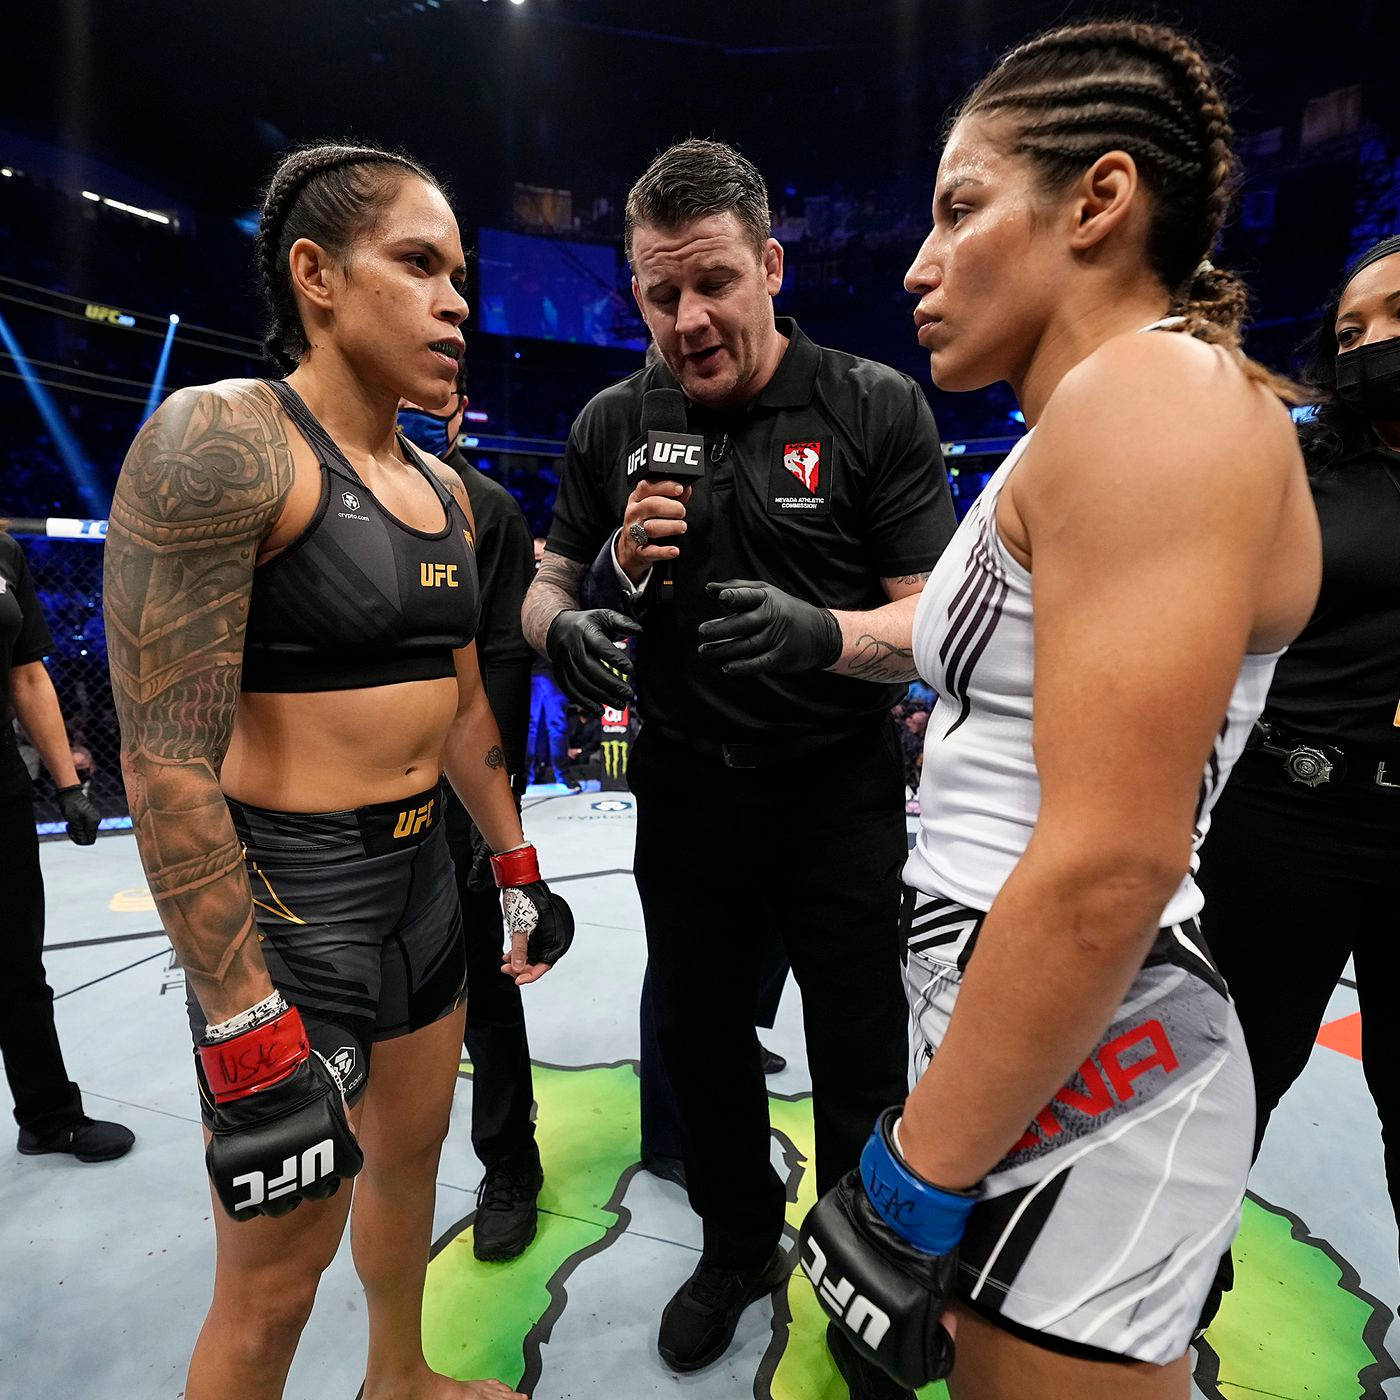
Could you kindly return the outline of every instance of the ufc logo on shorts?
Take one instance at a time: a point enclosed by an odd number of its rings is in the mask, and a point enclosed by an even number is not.
[[[332,1174],[334,1167],[334,1147],[331,1138],[326,1138],[301,1153],[299,1161],[295,1155],[284,1159],[281,1174],[268,1180],[265,1172],[257,1171],[242,1174],[233,1178],[232,1187],[247,1186],[248,1198],[234,1203],[234,1212],[256,1207],[267,1201],[275,1200]]]
[[[397,839],[416,834],[425,826],[431,823],[435,799],[430,799],[428,803],[416,809],[407,809],[399,813],[393,837]]]
[[[420,565],[420,582],[423,587],[436,587],[445,586],[453,589],[459,586],[457,576],[457,565],[423,562]]]
[[[835,1281],[826,1277],[827,1260],[816,1241],[809,1238],[805,1244],[811,1256],[800,1260],[820,1299],[832,1313],[843,1320],[847,1328],[873,1349],[878,1349],[890,1326],[890,1316],[863,1296],[855,1292],[855,1285],[845,1278]]]

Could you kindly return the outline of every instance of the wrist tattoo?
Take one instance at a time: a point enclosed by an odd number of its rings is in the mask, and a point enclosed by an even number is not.
[[[848,663],[841,669],[850,676],[873,681],[898,681],[914,679],[918,673],[913,661],[913,650],[864,633],[857,641],[856,649]]]
[[[501,769],[505,767],[506,760],[503,750],[500,745],[493,745],[486,753],[484,757],[485,765],[491,769]]]

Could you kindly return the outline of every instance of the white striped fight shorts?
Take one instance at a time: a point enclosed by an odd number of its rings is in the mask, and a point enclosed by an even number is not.
[[[959,1294],[983,1316],[1039,1343],[1072,1354],[1169,1363],[1187,1351],[1219,1262],[1237,1230],[1253,1142],[1254,1100],[1252,1074],[1237,1016],[1221,978],[1205,952],[1199,924],[1194,920],[1164,928],[1099,1045],[987,1177],[959,1252]],[[915,1077],[923,1073],[944,1037],[985,914],[904,887],[905,979],[911,1014],[911,1050]]]

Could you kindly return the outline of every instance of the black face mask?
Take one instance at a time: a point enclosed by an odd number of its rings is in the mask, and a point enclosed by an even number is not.
[[[1337,393],[1344,402],[1372,419],[1400,420],[1400,338],[1391,338],[1340,353],[1335,362]]]

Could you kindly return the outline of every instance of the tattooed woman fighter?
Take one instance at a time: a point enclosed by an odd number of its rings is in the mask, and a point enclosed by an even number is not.
[[[505,972],[524,984],[543,974],[573,936],[568,907],[540,881],[533,847],[525,843],[475,658],[477,594],[469,501],[458,477],[393,432],[400,399],[436,407],[451,396],[462,351],[464,261],[456,221],[436,181],[410,158],[377,150],[324,145],[289,155],[274,175],[262,211],[258,258],[272,322],[267,347],[288,374],[281,382],[238,380],[177,391],[142,429],[125,462],[112,508],[105,585],[109,648],[134,830],[157,906],[185,970],[216,1215],[217,1261],[213,1301],[190,1363],[187,1399],[279,1397],[318,1284],[353,1212],[352,1248],[370,1312],[365,1397],[510,1397],[500,1381],[453,1381],[430,1370],[421,1350],[420,1318],[437,1166],[462,1046],[465,945],[438,800],[443,769],[491,845],[513,939]],[[364,1167],[353,1194],[336,1187]]]

